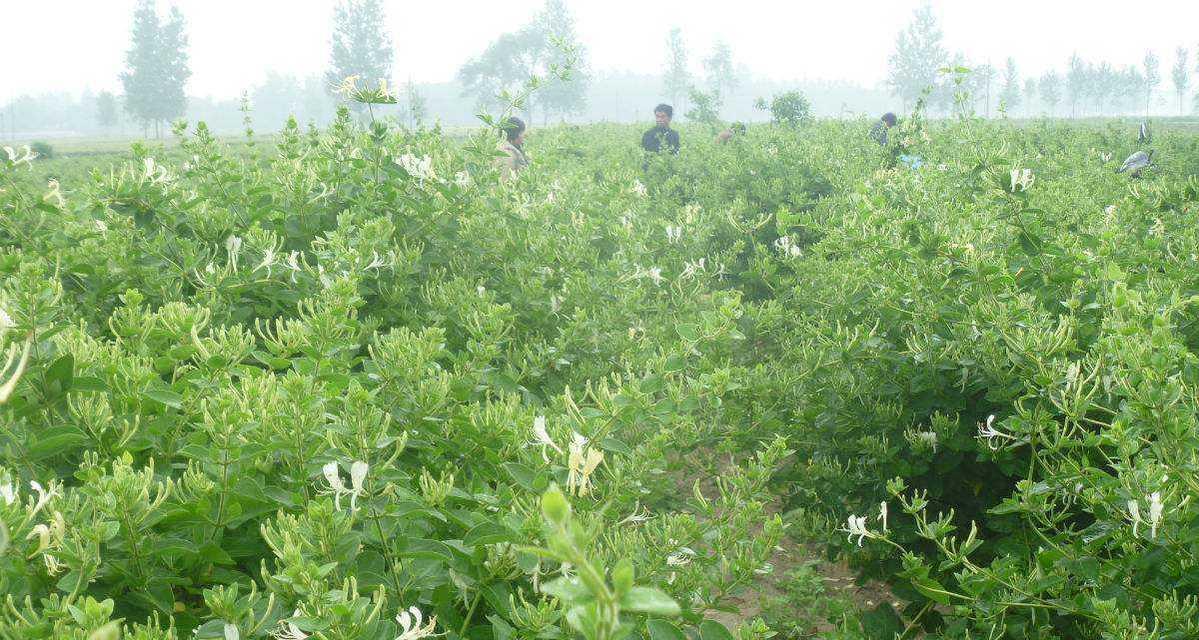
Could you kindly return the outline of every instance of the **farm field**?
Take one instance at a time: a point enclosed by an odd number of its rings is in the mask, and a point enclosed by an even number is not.
[[[174,144],[26,162],[0,154],[0,435],[0,638],[418,640],[422,638],[726,640],[781,638],[1186,638],[1199,636],[1197,409],[1199,402],[1199,135],[1185,122],[1158,127],[1146,148],[1125,122],[904,121],[886,150],[869,140],[869,120],[831,120],[796,128],[761,124],[723,147],[705,127],[684,128],[680,157],[642,157],[639,126],[597,125],[533,128],[528,144],[532,165],[511,182],[500,181],[490,132],[464,137],[359,125],[346,112],[324,131],[291,126],[272,138],[218,140],[201,127]],[[1115,173],[1127,155],[1152,147],[1155,165],[1139,178]],[[900,152],[924,159],[918,171],[896,162]]]

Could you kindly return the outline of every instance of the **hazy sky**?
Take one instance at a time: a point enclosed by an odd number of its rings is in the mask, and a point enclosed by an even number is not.
[[[896,35],[924,0],[745,0],[714,2],[674,0],[568,0],[595,70],[661,71],[667,31],[679,25],[697,63],[719,37],[731,43],[736,61],[759,75],[777,79],[846,79],[870,86],[882,81]],[[1177,46],[1199,47],[1199,3],[1194,0],[1141,0],[1138,4],[1108,0],[932,0],[949,49],[998,66],[1011,54],[1024,74],[1063,66],[1071,53],[1121,64],[1140,63],[1147,48],[1155,49],[1161,61],[1165,89]],[[187,19],[193,75],[188,92],[228,98],[260,81],[268,69],[301,75],[322,71],[327,64],[333,0],[176,0]],[[0,0],[5,52],[0,59],[0,101],[19,94],[61,90],[118,89],[135,0]],[[395,79],[422,82],[451,80],[459,66],[499,34],[524,24],[542,5],[543,0],[384,0],[396,51]]]

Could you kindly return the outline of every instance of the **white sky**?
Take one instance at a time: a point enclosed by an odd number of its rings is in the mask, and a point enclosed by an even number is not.
[[[895,37],[923,0],[745,0],[709,2],[690,0],[568,0],[594,69],[660,72],[668,29],[680,26],[696,63],[719,37],[731,44],[735,59],[758,75],[780,80],[809,78],[844,79],[871,86],[882,80]],[[991,61],[999,67],[1008,55],[1015,57],[1022,74],[1062,66],[1075,50],[1086,59],[1106,59],[1118,65],[1139,64],[1148,48],[1155,50],[1162,62],[1163,90],[1167,85],[1176,47],[1199,48],[1199,2],[1192,0],[1001,0],[931,0],[950,51],[963,51],[972,61]],[[268,69],[303,75],[326,68],[333,0],[176,0],[187,19],[193,75],[188,91],[194,95],[233,96],[259,82]],[[0,0],[0,30],[5,48],[0,57],[0,101],[25,93],[117,89],[135,0]],[[384,0],[396,51],[395,78],[426,82],[450,80],[460,65],[495,37],[526,22],[542,6],[542,0]]]

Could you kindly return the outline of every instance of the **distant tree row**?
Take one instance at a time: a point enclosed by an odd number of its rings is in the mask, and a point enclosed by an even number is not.
[[[1049,71],[1038,77],[1021,78],[1014,59],[1007,58],[1000,77],[997,69],[988,63],[971,65],[963,53],[950,54],[943,45],[943,36],[931,7],[925,6],[915,12],[912,22],[898,34],[895,49],[888,62],[887,84],[907,109],[924,97],[929,107],[944,112],[966,109],[989,117],[996,107],[1011,115],[1018,115],[1023,104],[1025,115],[1033,115],[1037,101],[1047,115],[1056,116],[1060,104],[1071,117],[1117,113],[1150,112],[1162,81],[1159,58],[1150,50],[1140,64],[1120,67],[1106,61],[1086,61],[1076,55],[1071,57],[1064,73]],[[1190,69],[1188,50],[1179,47],[1171,77],[1180,115],[1186,112]],[[969,70],[964,82],[956,82],[953,71],[961,67]]]

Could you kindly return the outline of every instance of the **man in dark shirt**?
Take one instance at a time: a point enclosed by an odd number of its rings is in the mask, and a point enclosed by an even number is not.
[[[645,133],[642,139],[642,146],[645,151],[655,153],[666,151],[676,155],[680,152],[680,138],[678,132],[670,128],[673,112],[672,106],[665,104],[660,104],[654,109],[656,126]]]
[[[896,125],[897,119],[894,113],[886,113],[880,119],[872,128],[870,132],[870,137],[881,146],[887,146],[888,142],[888,130]]]

